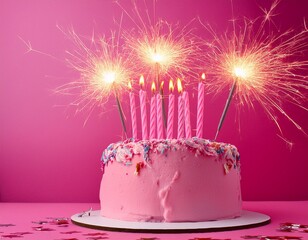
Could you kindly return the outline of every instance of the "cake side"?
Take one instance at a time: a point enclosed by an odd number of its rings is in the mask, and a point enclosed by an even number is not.
[[[235,217],[240,215],[241,209],[240,170],[239,155],[235,147],[228,144],[212,142],[204,139],[193,138],[191,139],[156,140],[144,140],[137,142],[129,140],[110,145],[104,152],[102,158],[102,167],[104,172],[100,188],[101,215],[106,217],[130,221],[165,221],[169,222],[190,221],[204,221]]]

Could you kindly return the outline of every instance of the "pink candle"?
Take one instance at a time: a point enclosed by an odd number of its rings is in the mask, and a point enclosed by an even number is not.
[[[183,91],[184,108],[185,122],[185,127],[186,139],[191,138],[191,127],[190,116],[190,112],[189,97],[187,91]]]
[[[142,133],[142,139],[148,139],[147,119],[146,99],[146,91],[143,90],[144,84],[144,78],[142,75],[140,78],[140,86],[141,88],[139,92],[140,103],[141,115]]]
[[[174,97],[175,97],[173,93],[174,87],[173,81],[171,80],[170,79],[169,86],[169,90],[170,92],[169,97],[168,114],[167,134],[167,139],[172,139],[173,137],[173,133],[174,115]]]
[[[151,98],[150,113],[150,139],[155,139],[156,137],[156,102],[155,91],[156,89],[155,82],[152,82],[152,86],[151,89],[153,94]]]
[[[178,125],[177,138],[180,139],[180,138],[184,138],[184,105],[182,94],[182,87],[181,80],[179,79],[177,79],[177,86],[179,94],[178,101]]]
[[[163,126],[162,105],[162,96],[161,94],[157,94],[156,97],[156,101],[157,117],[157,138],[159,139],[163,139]],[[160,87],[162,88],[163,86],[163,81]]]
[[[135,97],[133,92],[132,91],[132,86],[130,81],[129,80],[128,86],[130,90],[129,94],[130,102],[131,117],[132,127],[132,136],[136,141],[137,137],[137,123],[136,108]]]
[[[202,138],[203,136],[203,130],[204,112],[204,84],[201,80],[198,85],[198,97],[197,114],[197,125],[196,123],[197,130],[196,135],[198,138]],[[205,79],[205,74],[203,73],[201,77],[203,81],[204,79]]]

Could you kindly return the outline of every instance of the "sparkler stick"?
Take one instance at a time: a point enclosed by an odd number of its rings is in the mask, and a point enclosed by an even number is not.
[[[163,123],[165,128],[167,128],[167,119],[166,114],[165,103],[163,93],[163,88],[161,87],[159,91],[159,93],[161,96],[162,111]],[[156,78],[156,84],[160,85],[160,81],[159,66],[159,62],[156,62],[155,66]],[[155,54],[155,56],[153,60],[155,61],[159,61],[161,57],[157,54]]]
[[[122,126],[125,134],[126,139],[127,137],[127,131],[125,123],[124,116],[121,104],[117,93],[115,95],[116,98],[117,106],[119,113],[121,121]]]
[[[230,91],[223,111],[218,125],[217,131],[215,136],[214,141],[216,141],[218,135],[223,123],[225,118],[231,102],[232,98],[233,97],[236,86],[236,81],[234,81]]]
[[[102,73],[102,80],[104,84],[109,84],[111,89],[114,91],[115,96],[118,110],[122,126],[122,127],[124,131],[126,139],[127,137],[127,130],[126,128],[124,116],[122,108],[117,89],[116,88],[116,79],[117,75],[116,72],[112,71],[107,71]]]

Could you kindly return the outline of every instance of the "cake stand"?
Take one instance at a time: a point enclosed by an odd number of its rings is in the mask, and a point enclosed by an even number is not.
[[[206,232],[223,231],[241,229],[255,227],[267,224],[270,222],[270,216],[256,212],[249,211],[243,210],[242,215],[236,218],[212,221],[196,222],[138,222],[124,221],[113,219],[111,219],[100,216],[100,210],[95,210],[97,211],[92,211],[81,213],[76,214],[71,217],[72,222],[77,225],[90,228],[112,231],[137,232],[156,233],[179,233],[202,232]]]

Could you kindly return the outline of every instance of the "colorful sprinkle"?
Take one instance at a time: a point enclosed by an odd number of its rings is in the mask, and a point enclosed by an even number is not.
[[[138,162],[136,165],[135,175],[139,175],[140,174],[140,170],[144,167],[145,167],[145,166],[144,162]]]
[[[168,151],[187,150],[191,151],[196,156],[200,155],[217,157],[222,160],[224,160],[223,167],[226,174],[233,168],[237,169],[241,168],[239,163],[240,157],[236,147],[232,145],[224,143],[212,142],[212,141],[194,137],[189,139],[168,139],[156,140],[158,139],[135,141],[132,139],[110,144],[105,150],[102,155],[102,171],[104,171],[104,167],[109,163],[115,161],[122,163],[126,166],[132,165],[132,160],[135,155],[139,155],[143,156],[144,164],[138,163],[136,167],[135,175],[139,175],[140,169],[144,166],[151,162],[151,153],[167,155]]]

